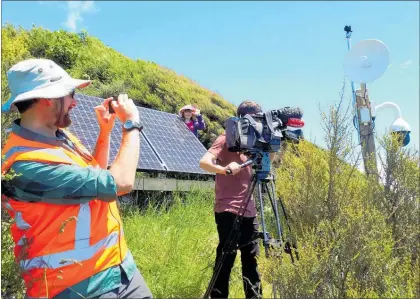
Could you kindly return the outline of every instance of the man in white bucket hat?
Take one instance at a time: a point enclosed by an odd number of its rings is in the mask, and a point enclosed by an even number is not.
[[[95,110],[100,130],[95,150],[92,155],[66,128],[71,124],[71,110],[77,103],[74,97],[75,89],[89,86],[90,81],[73,79],[59,66],[51,60],[41,59],[29,59],[16,64],[7,73],[11,97],[2,107],[3,112],[18,110],[21,117],[13,123],[11,132],[2,152],[2,174],[12,173],[12,180],[2,181],[2,204],[14,220],[11,231],[15,245],[14,251],[16,260],[21,269],[20,273],[25,282],[27,298],[149,298],[153,296],[139,271],[127,246],[116,201],[117,196],[132,191],[139,157],[140,138],[139,113],[132,100],[125,94],[120,94],[117,101],[110,102],[116,114],[109,114],[109,103],[112,98],[106,99]],[[116,116],[124,124],[120,151],[108,171],[110,136]]]
[[[21,102],[34,99],[44,98],[53,99],[67,96],[77,88],[83,88],[88,86],[91,82],[87,80],[74,79],[69,76],[66,71],[51,60],[43,59],[29,59],[14,65],[8,72],[9,87],[11,91],[11,97],[6,104],[2,105],[2,112],[12,111],[16,110],[15,104]]]

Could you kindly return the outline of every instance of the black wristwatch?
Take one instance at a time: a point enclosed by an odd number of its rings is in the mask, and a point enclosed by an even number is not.
[[[141,130],[142,132],[143,126],[141,125],[137,122],[131,120],[127,120],[123,125],[123,129],[126,131],[130,131],[134,129],[138,129],[140,133]]]

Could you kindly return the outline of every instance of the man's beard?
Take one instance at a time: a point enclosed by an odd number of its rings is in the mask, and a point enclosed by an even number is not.
[[[64,98],[57,99],[57,100],[53,110],[53,114],[55,115],[56,120],[54,124],[56,127],[61,128],[66,128],[70,126],[71,125],[71,121],[69,113],[70,113],[71,108],[69,106],[67,113],[64,113],[63,104],[64,106]]]
[[[61,120],[60,117],[60,112],[56,113],[56,120],[57,118],[55,125],[60,128],[66,128],[70,126],[72,122],[70,118],[69,112],[68,112],[61,117]]]

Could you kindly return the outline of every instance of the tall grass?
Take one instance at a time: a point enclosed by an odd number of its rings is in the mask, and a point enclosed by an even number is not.
[[[164,202],[162,206],[158,207],[152,203],[143,211],[133,208],[124,211],[124,230],[128,245],[134,256],[138,266],[154,296],[159,298],[182,297],[199,297],[205,288],[207,280],[211,274],[211,261],[213,257],[214,245],[217,241],[217,236],[212,219],[211,209],[212,199],[202,192],[195,192],[185,198],[178,194],[172,203]]]
[[[178,193],[171,204],[166,203],[159,207],[151,204],[143,211],[131,208],[123,212],[124,229],[126,238],[137,264],[154,296],[158,298],[172,298],[176,297],[191,298],[199,298],[203,296],[212,274],[218,237],[214,220],[213,205],[214,198],[213,194],[199,190],[195,190],[184,197]],[[239,298],[244,297],[241,274],[240,257],[239,251],[231,274],[230,293],[230,298]],[[271,294],[269,285],[265,284],[265,295]]]

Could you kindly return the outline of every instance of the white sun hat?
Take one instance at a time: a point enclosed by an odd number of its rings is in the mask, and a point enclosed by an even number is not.
[[[20,62],[11,67],[7,73],[8,83],[11,93],[11,97],[2,107],[2,112],[16,111],[15,103],[32,99],[43,98],[50,99],[63,97],[69,94],[77,88],[85,88],[92,82],[89,80],[82,80],[73,78],[63,69],[53,61],[46,59],[29,59]]]
[[[182,117],[182,115],[185,109],[186,110],[196,111],[196,107],[190,104],[188,105],[186,105],[182,107],[179,111],[179,117]]]

